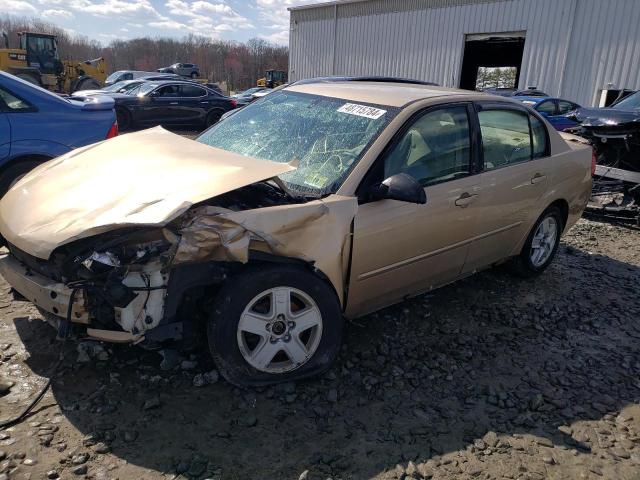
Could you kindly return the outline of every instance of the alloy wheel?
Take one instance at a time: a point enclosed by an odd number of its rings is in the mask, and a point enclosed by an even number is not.
[[[277,287],[262,292],[251,300],[241,315],[237,330],[237,340],[239,349],[246,362],[256,369],[265,373],[278,374],[293,371],[307,362],[315,353],[321,340],[323,323],[320,309],[312,298],[300,290],[290,287]]]
[[[537,268],[545,264],[552,254],[558,235],[558,223],[554,216],[548,216],[540,222],[532,239],[530,257],[532,265]]]

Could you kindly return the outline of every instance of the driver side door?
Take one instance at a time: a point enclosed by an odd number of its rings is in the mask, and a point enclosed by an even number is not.
[[[474,167],[477,155],[476,134],[471,122],[473,110],[470,104],[463,103],[427,109],[410,119],[376,162],[359,189],[360,205],[354,220],[353,246],[347,310],[347,316],[355,316],[370,312],[452,281],[460,276],[473,235],[476,218],[476,203],[479,189]],[[427,199],[426,204],[415,204],[387,199],[373,201],[367,200],[367,191],[386,178],[399,173],[409,174],[424,187]]]

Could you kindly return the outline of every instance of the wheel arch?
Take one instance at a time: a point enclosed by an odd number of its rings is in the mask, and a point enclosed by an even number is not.
[[[260,251],[251,250],[248,263],[214,261],[183,265],[173,269],[170,276],[163,319],[158,328],[147,332],[147,336],[159,341],[170,340],[175,330],[167,327],[181,323],[182,337],[187,338],[198,331],[199,324],[207,318],[199,318],[195,315],[180,315],[185,309],[198,308],[194,305],[212,300],[224,283],[232,277],[245,273],[250,270],[277,265],[283,265],[296,266],[313,275],[330,288],[342,310],[343,306],[335,287],[327,276],[310,262],[299,258],[282,256]],[[164,331],[168,333],[168,337],[163,336]]]
[[[523,247],[533,227],[541,216],[551,207],[557,207],[560,211],[562,215],[563,227],[563,234],[568,221],[569,211],[569,203],[563,198],[558,198],[546,204],[531,221],[531,228],[526,231],[509,256],[511,257],[519,254]]]
[[[15,157],[12,157],[4,162],[0,166],[0,175],[8,168],[19,163],[35,161],[43,163],[55,157],[44,154],[33,153],[31,154],[21,154]]]
[[[563,227],[563,232],[566,227],[568,219],[569,213],[569,206],[568,202],[564,199],[557,199],[548,205],[543,211],[543,213],[547,210],[552,207],[557,207],[560,211],[562,215]]]

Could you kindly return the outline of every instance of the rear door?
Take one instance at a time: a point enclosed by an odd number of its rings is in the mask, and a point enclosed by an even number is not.
[[[474,236],[464,268],[465,273],[472,272],[512,255],[523,237],[528,234],[532,221],[532,212],[537,211],[537,204],[548,188],[552,165],[549,160],[549,146],[547,130],[543,122],[519,105],[496,103],[477,103],[477,113],[483,162],[482,173],[478,174],[479,198],[476,207],[477,219]]]
[[[180,106],[179,104],[180,113],[179,117],[181,122],[189,124],[194,123],[204,122],[210,103],[210,99],[207,91],[203,88],[197,85],[184,84],[180,86]]]
[[[408,121],[401,131],[372,168],[360,187],[359,196],[363,199],[354,220],[354,236],[347,313],[356,315],[372,311],[400,300],[404,297],[422,292],[454,280],[460,275],[474,230],[474,224],[477,217],[477,177],[473,175],[476,153],[473,130],[470,126],[471,104],[464,103],[429,109]],[[424,185],[427,199],[426,204],[420,205],[392,200],[366,201],[366,193],[370,187],[397,173],[406,173]]]

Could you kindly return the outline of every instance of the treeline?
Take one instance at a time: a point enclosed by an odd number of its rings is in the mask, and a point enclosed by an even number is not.
[[[158,68],[178,62],[195,63],[200,67],[201,75],[214,82],[227,82],[228,88],[233,90],[244,89],[254,85],[257,79],[263,76],[266,69],[288,70],[288,47],[275,45],[261,39],[252,39],[245,43],[218,40],[190,35],[180,40],[169,38],[139,38],[128,40],[113,40],[105,47],[98,41],[85,36],[71,35],[66,31],[50,23],[35,19],[8,17],[0,17],[0,30],[8,33],[11,47],[16,49],[19,45],[18,32],[27,31],[50,33],[58,36],[58,43],[61,59],[86,60],[104,56],[110,71],[129,69],[154,71]]]

